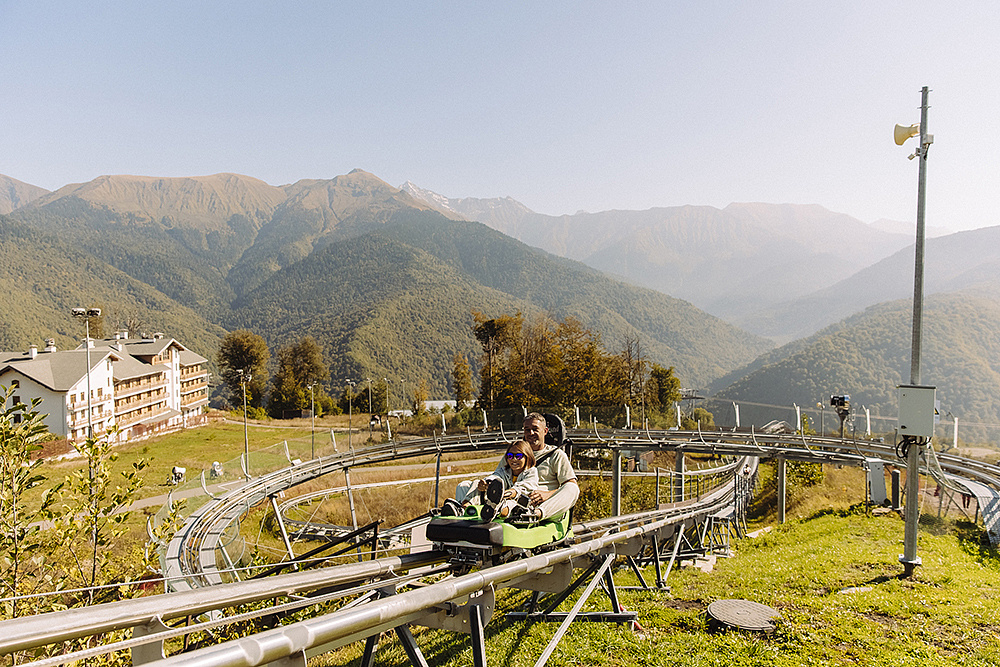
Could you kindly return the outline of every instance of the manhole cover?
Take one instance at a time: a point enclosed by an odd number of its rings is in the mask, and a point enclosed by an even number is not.
[[[708,604],[707,613],[711,618],[727,626],[750,631],[769,632],[775,629],[774,619],[779,618],[779,613],[774,609],[765,605],[746,600],[730,599],[728,600],[718,600]]]

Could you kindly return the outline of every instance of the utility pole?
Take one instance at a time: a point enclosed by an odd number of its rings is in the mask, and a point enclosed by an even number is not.
[[[244,424],[245,448],[244,456],[245,466],[245,475],[248,480],[251,478],[249,456],[248,430],[247,413],[246,385],[252,380],[252,374],[249,369],[236,369],[240,377],[243,400]]]
[[[315,414],[314,391],[314,384],[312,383],[307,385],[310,391],[311,405],[311,458],[315,460]]]
[[[920,386],[920,361],[921,349],[924,258],[926,169],[929,146],[933,143],[933,136],[927,132],[928,98],[929,88],[925,86],[921,92],[921,117],[919,126],[896,126],[895,139],[897,145],[901,145],[911,136],[919,134],[920,145],[909,159],[918,158],[918,186],[912,326],[910,388],[915,389]],[[919,466],[923,447],[930,439],[918,433],[912,435],[906,434],[902,435],[907,463],[904,548],[904,553],[899,559],[903,565],[905,577],[912,576],[914,568],[922,563],[917,554],[917,538],[919,515]],[[933,388],[927,387],[931,392],[931,404],[933,407]]]

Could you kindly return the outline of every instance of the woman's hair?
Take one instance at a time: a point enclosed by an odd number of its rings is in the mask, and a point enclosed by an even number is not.
[[[509,445],[506,452],[519,452],[524,454],[526,462],[525,469],[535,466],[535,459],[532,447],[526,440],[519,440]],[[505,453],[504,462],[506,466],[508,464]]]

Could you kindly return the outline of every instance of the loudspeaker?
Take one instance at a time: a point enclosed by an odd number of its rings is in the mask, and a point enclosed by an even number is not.
[[[904,126],[896,124],[894,132],[894,139],[896,144],[901,146],[909,138],[920,133],[920,127],[918,123],[910,126]]]

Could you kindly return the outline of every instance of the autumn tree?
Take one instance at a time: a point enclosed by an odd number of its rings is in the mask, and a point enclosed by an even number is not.
[[[468,361],[465,356],[457,353],[453,356],[452,388],[458,410],[464,408],[472,399],[473,394],[471,369]]]
[[[429,398],[429,391],[428,384],[426,379],[421,379],[414,390],[413,401],[411,408],[414,414],[420,413],[426,411],[426,403]]]
[[[268,364],[270,359],[270,350],[262,337],[247,330],[235,330],[224,337],[217,355],[217,360],[224,382],[238,402],[242,404],[243,378],[248,373],[251,379],[246,383],[247,403],[254,407],[261,407],[269,376]]]
[[[642,350],[637,336],[626,335],[623,341],[623,346],[619,355],[621,362],[621,376],[620,381],[623,402],[633,407],[637,406],[641,401],[646,380],[646,370],[648,362]]]

